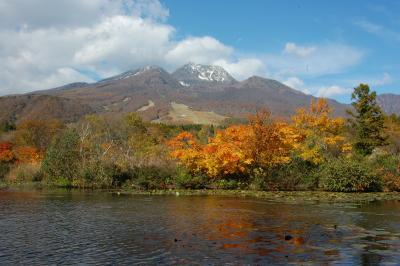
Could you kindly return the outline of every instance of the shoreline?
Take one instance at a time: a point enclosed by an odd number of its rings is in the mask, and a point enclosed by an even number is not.
[[[66,188],[50,186],[40,183],[10,183],[0,182],[0,191],[19,192],[37,190],[35,191],[54,192],[60,191],[107,193],[119,196],[173,196],[177,197],[184,196],[212,196],[225,197],[248,198],[262,199],[268,201],[274,202],[295,203],[361,203],[383,201],[391,201],[395,200],[400,201],[400,192],[367,192],[359,193],[353,192],[349,193],[337,192],[315,191],[263,191],[241,190],[204,189],[199,190],[181,189],[153,190],[141,190],[121,188],[107,189],[98,189]]]

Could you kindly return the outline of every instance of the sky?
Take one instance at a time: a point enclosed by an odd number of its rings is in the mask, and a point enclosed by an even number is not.
[[[189,62],[220,65],[240,81],[255,75],[277,80],[300,91],[317,96],[333,98],[343,102],[350,102],[351,90],[360,83],[366,83],[379,93],[400,93],[400,1],[356,1],[327,1],[288,0],[272,1],[262,0],[240,1],[207,0],[197,1],[159,0],[0,0],[0,95],[20,93],[59,86],[73,82],[93,82],[129,70],[149,65],[158,65],[171,72]]]

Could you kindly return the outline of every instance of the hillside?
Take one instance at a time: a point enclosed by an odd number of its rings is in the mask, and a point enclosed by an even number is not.
[[[150,66],[126,72],[91,84],[83,83],[75,83],[48,90],[39,91],[26,95],[0,98],[2,103],[8,107],[10,113],[19,114],[11,117],[19,119],[32,116],[13,103],[17,101],[28,106],[37,114],[51,110],[51,114],[67,121],[77,119],[81,115],[92,112],[101,113],[122,113],[138,111],[144,119],[170,123],[210,123],[217,124],[227,117],[244,117],[262,107],[268,107],[274,116],[288,118],[300,107],[307,106],[314,97],[293,89],[275,80],[254,76],[240,82],[231,77],[229,73],[221,67],[195,64],[188,64],[176,70],[172,75],[158,66]],[[330,103],[334,108],[337,115],[345,115],[347,106],[330,99]],[[46,109],[42,105],[47,105]]]
[[[377,101],[378,103],[381,107],[383,111],[389,115],[394,114],[400,115],[400,95],[392,94],[382,94],[377,97]]]
[[[47,95],[16,95],[12,96],[0,97],[0,121],[4,120],[7,121],[20,121],[24,119],[57,119],[66,122],[70,122],[75,121],[85,114],[93,113],[93,110],[88,105],[76,100]]]

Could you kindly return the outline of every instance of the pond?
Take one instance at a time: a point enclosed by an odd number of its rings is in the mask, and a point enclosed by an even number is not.
[[[0,191],[0,265],[29,264],[119,264],[265,264],[355,264],[359,265],[396,264],[400,261],[400,201],[377,201],[370,203],[283,203],[254,198],[207,196],[170,196],[120,195],[104,192],[50,191]]]

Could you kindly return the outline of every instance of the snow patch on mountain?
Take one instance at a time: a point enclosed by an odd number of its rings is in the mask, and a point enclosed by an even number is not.
[[[172,75],[175,78],[180,81],[181,85],[184,86],[182,83],[183,82],[188,85],[204,84],[208,83],[213,84],[231,84],[237,81],[223,68],[219,66],[215,65],[206,65],[191,63],[189,63],[176,70]]]
[[[187,83],[186,83],[183,81],[179,81],[180,84],[185,87],[189,87],[191,85]]]
[[[225,71],[222,67],[214,65],[207,65],[195,64],[191,63],[185,66],[185,68],[191,73],[197,76],[199,79],[214,82],[223,82],[228,79],[231,79],[229,73]]]
[[[127,71],[121,74],[108,78],[104,79],[98,82],[100,83],[119,80],[126,79],[127,79],[131,77],[140,75],[150,70],[156,70],[160,69],[159,67],[155,66],[148,66],[144,67],[134,70]]]

